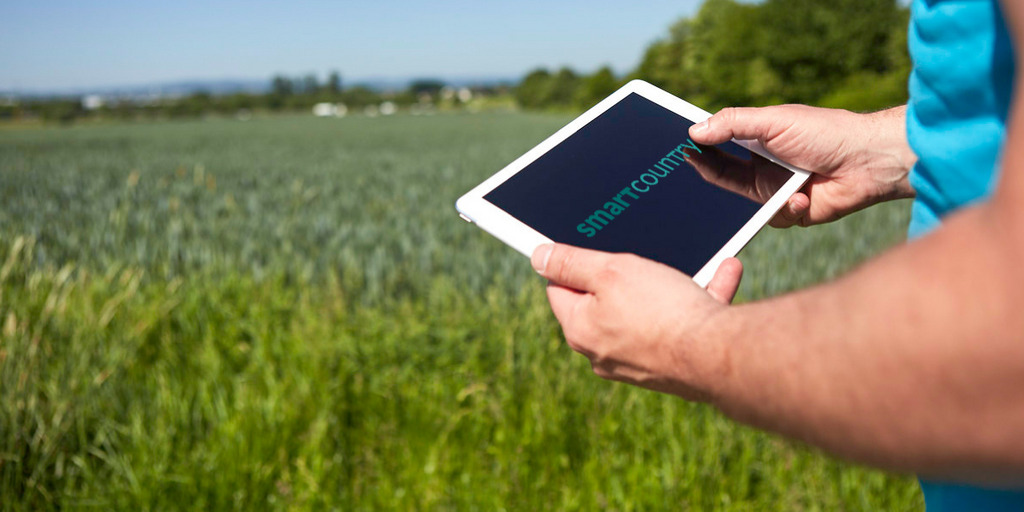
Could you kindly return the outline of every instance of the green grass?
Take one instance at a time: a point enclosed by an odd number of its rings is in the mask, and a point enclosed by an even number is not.
[[[516,113],[330,120],[297,118],[92,126],[0,131],[0,509],[137,509],[540,510],[921,510],[921,498],[913,480],[845,465],[808,449],[734,424],[706,406],[598,380],[585,360],[567,349],[526,259],[456,217],[453,199],[558,128],[567,118]],[[829,278],[901,239],[907,205],[894,203],[821,228],[764,232],[742,253],[748,271],[739,296],[749,301]]]

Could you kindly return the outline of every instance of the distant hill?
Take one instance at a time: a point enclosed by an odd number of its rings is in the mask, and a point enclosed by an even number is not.
[[[200,92],[206,92],[213,95],[222,95],[242,92],[247,93],[262,94],[269,91],[271,79],[197,79],[145,84],[66,88],[38,89],[0,90],[0,97],[31,98],[64,97],[77,97],[90,95],[125,98],[181,97]],[[362,86],[379,91],[391,91],[405,89],[411,82],[424,77],[370,77],[349,79],[343,76],[344,87]],[[515,84],[519,79],[511,77],[485,76],[460,76],[458,77],[429,77],[455,87],[487,86],[503,84]]]
[[[66,97],[90,95],[95,95],[119,97],[170,97],[187,95],[202,91],[218,95],[240,92],[263,93],[269,89],[269,79],[229,79],[211,80],[195,79],[169,82],[127,85],[44,89],[26,89],[0,92],[0,95],[6,95],[20,97]]]
[[[519,82],[519,78],[511,76],[452,76],[448,77],[438,76],[417,76],[415,77],[373,77],[352,79],[345,82],[345,87],[356,86],[363,86],[378,91],[392,91],[405,89],[413,82],[419,80],[436,80],[453,87],[469,87],[503,85],[513,85]]]

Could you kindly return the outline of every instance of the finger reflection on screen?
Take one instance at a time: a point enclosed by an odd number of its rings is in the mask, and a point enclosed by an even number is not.
[[[792,172],[753,152],[745,151],[749,158],[742,158],[713,146],[701,146],[702,152],[691,154],[686,160],[704,180],[723,189],[762,204],[766,202],[793,176]]]

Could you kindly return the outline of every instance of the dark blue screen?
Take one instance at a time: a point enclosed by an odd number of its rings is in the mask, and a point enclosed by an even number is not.
[[[712,147],[693,144],[687,133],[693,123],[637,94],[631,94],[485,196],[484,198],[556,242],[612,252],[631,252],[672,266],[690,275],[698,272],[793,173],[731,142]]]

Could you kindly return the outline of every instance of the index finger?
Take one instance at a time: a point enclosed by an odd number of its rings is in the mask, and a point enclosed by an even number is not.
[[[706,120],[691,127],[689,133],[696,142],[703,144],[718,144],[734,138],[741,140],[759,140],[763,142],[772,138],[780,129],[780,113],[771,107],[729,107],[721,110]]]
[[[561,286],[585,292],[595,292],[600,285],[603,276],[606,272],[614,255],[610,253],[580,248],[563,244],[544,244],[535,249],[531,257],[531,263],[533,267],[540,275]]]

